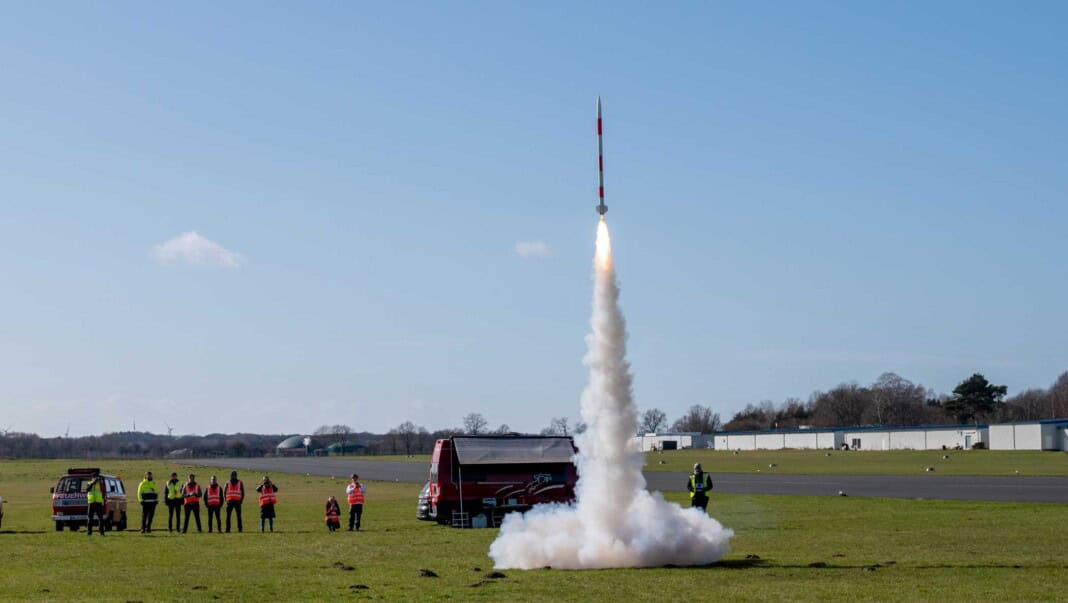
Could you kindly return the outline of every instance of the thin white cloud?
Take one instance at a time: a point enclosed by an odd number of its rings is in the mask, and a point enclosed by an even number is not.
[[[205,238],[193,230],[179,235],[154,247],[152,255],[161,263],[185,263],[197,265],[211,265],[229,268],[238,268],[244,263],[244,259],[238,254],[209,239]]]
[[[549,257],[552,253],[552,251],[548,244],[540,240],[532,241],[520,241],[516,243],[514,248],[517,255],[522,258],[527,259],[540,259]]]

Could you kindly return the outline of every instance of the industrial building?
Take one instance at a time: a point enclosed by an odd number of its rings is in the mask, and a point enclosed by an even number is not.
[[[842,428],[807,428],[755,431],[719,432],[713,436],[714,448],[718,450],[837,449],[844,447],[857,450],[898,450],[907,449],[918,450],[968,448],[988,440],[988,425],[932,425],[885,427],[881,426]]]
[[[712,436],[695,432],[664,432],[662,433],[652,433],[636,436],[632,441],[633,448],[642,452],[662,450],[673,450],[693,448],[712,448]]]
[[[763,431],[750,431],[720,432],[714,435],[713,440],[715,450],[798,449],[823,449],[840,448],[842,443],[841,430],[830,428],[800,428]]]
[[[993,450],[1055,450],[1068,451],[1068,419],[1052,419],[1048,420],[991,425],[990,432],[989,447]]]
[[[970,449],[977,444],[987,442],[989,436],[988,426],[981,424],[971,425],[925,425],[910,427],[873,427],[847,428],[842,431],[842,442],[853,450],[924,450],[947,449]]]

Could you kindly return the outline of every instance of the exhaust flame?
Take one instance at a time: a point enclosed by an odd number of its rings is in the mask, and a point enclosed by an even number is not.
[[[683,508],[645,490],[642,453],[630,450],[627,445],[637,430],[637,414],[632,393],[632,377],[625,353],[626,325],[618,304],[619,290],[614,271],[608,227],[602,217],[598,225],[595,252],[593,310],[584,363],[589,369],[589,381],[581,400],[582,416],[589,428],[577,438],[579,479],[576,489],[576,501],[570,505],[542,505],[524,514],[508,514],[489,552],[497,568],[533,569],[548,566],[559,569],[588,569],[618,567],[648,567],[666,565],[705,565],[719,560],[729,551],[728,542],[733,533],[698,509]]]
[[[613,270],[612,262],[611,247],[611,241],[609,231],[605,219],[601,216],[597,230],[595,252],[595,269],[601,272]]]

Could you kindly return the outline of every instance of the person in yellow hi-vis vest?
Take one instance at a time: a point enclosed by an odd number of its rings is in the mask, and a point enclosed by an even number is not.
[[[181,532],[181,513],[183,506],[183,498],[182,485],[178,478],[177,473],[171,472],[169,481],[164,485],[165,493],[165,503],[168,508],[168,532],[175,531]]]
[[[694,472],[689,477],[687,486],[691,499],[691,506],[706,510],[709,500],[708,493],[713,487],[711,479],[709,475],[703,471],[700,463],[694,463]]]
[[[158,503],[158,487],[151,472],[146,472],[145,476],[138,486],[137,497],[142,509],[142,520],[140,533],[150,533],[156,507]]]
[[[88,507],[87,516],[87,527],[88,535],[91,536],[93,529],[93,520],[94,516],[98,518],[99,532],[101,536],[105,535],[105,524],[104,514],[106,498],[106,494],[104,486],[104,480],[98,475],[93,478],[89,483],[86,490],[87,503]]]

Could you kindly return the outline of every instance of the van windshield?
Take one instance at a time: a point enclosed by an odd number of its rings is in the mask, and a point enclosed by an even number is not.
[[[85,491],[85,487],[91,479],[90,477],[74,477],[68,476],[61,479],[56,490],[57,493],[80,493]]]

